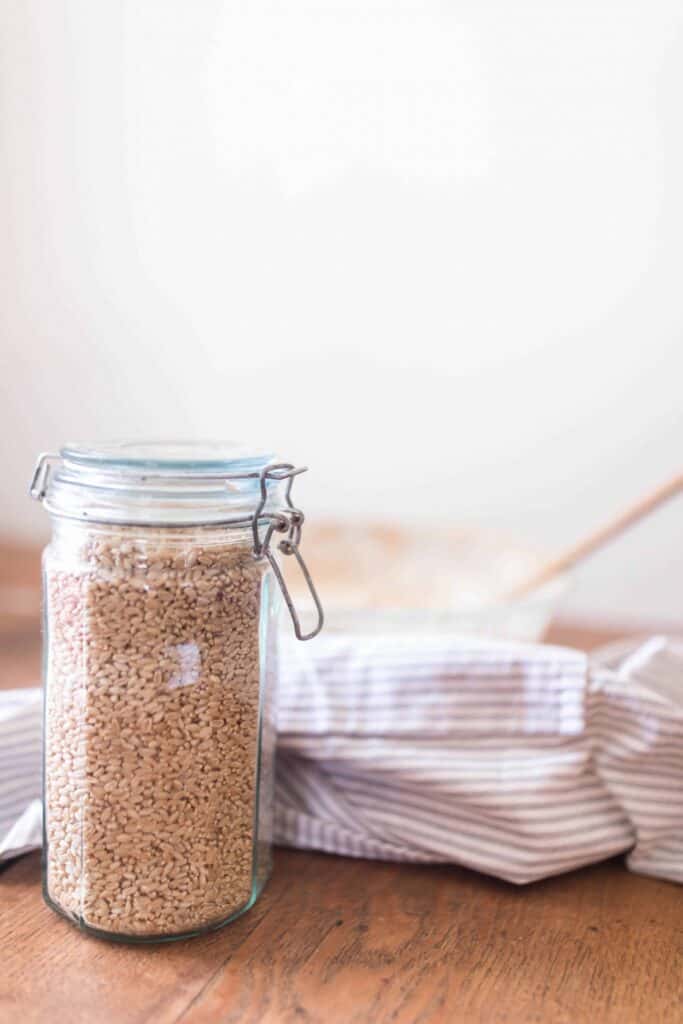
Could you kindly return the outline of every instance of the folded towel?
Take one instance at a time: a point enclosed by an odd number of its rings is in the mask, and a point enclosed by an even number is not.
[[[39,689],[0,690],[0,861],[16,856],[40,845],[42,839],[41,806],[42,765],[41,760],[42,736],[42,695]]]
[[[656,637],[636,647],[619,645],[599,652],[595,660],[590,689],[590,732],[594,740],[596,771],[633,824],[637,840],[626,862],[633,871],[683,883],[683,642]]]
[[[520,884],[555,874],[631,849],[628,864],[634,870],[683,882],[683,645],[663,638],[609,649],[588,661],[583,653],[558,647],[445,638],[328,637],[311,646],[287,646],[279,698],[276,837],[283,844],[357,856],[427,862],[455,862]]]
[[[353,856],[422,862],[456,862],[517,883],[525,883],[630,850],[628,864],[633,870],[683,882],[683,644],[661,637],[609,648],[590,659],[573,649],[448,637],[344,636],[329,634],[308,645],[283,642],[278,718],[278,756],[275,842]],[[40,788],[40,693],[32,690],[0,694],[0,860],[40,844],[36,798]]]

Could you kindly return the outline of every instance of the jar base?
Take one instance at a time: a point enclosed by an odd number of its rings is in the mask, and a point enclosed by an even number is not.
[[[262,893],[268,881],[268,875],[253,886],[249,900],[240,908],[221,920],[179,933],[154,935],[134,935],[116,932],[111,932],[91,926],[81,918],[75,918],[53,901],[47,890],[47,886],[43,884],[42,893],[44,901],[51,910],[81,932],[96,939],[128,945],[140,945],[157,944],[180,941],[202,936],[219,930],[236,920],[252,908]]]

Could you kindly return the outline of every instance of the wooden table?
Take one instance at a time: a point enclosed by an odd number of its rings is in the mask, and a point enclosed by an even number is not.
[[[683,1021],[683,890],[671,884],[631,875],[619,859],[520,889],[459,868],[403,866],[283,850],[276,853],[274,877],[253,911],[222,931],[200,939],[152,947],[123,947],[87,938],[47,909],[40,895],[38,854],[22,858],[0,871],[0,1024],[321,1024],[487,1024],[529,1022],[553,1024],[665,1024]],[[36,625],[5,619],[1,664],[4,685],[28,685],[37,679],[39,659]],[[555,630],[552,639],[587,647],[610,637],[583,629]]]

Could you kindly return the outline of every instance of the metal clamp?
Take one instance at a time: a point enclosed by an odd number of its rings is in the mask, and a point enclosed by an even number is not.
[[[29,493],[32,498],[42,501],[47,492],[47,486],[52,464],[60,461],[60,456],[54,453],[40,453],[38,457],[31,482],[29,488]]]
[[[304,518],[303,512],[294,505],[291,494],[294,478],[305,471],[307,467],[295,468],[292,464],[280,463],[265,467],[260,474],[261,500],[252,518],[252,529],[254,540],[254,557],[258,559],[267,557],[282,593],[289,612],[297,639],[303,641],[314,638],[322,629],[324,622],[324,612],[309,571],[299,549]],[[283,555],[295,557],[315,605],[317,614],[317,622],[315,628],[307,634],[302,633],[301,622],[278,562],[271,548],[272,535],[275,531],[288,533],[286,537],[278,543],[278,548]],[[267,501],[269,480],[280,482],[287,479],[287,486],[285,494],[286,507],[283,513],[263,516]],[[266,517],[269,521],[263,541],[259,533],[259,522]]]

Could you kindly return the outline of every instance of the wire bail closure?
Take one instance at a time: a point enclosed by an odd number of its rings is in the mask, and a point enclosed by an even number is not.
[[[307,471],[307,467],[296,467],[288,463],[278,463],[265,467],[260,474],[261,500],[252,518],[253,550],[255,559],[267,558],[277,581],[288,609],[297,639],[303,641],[313,639],[321,630],[324,623],[324,612],[309,570],[299,550],[302,529],[305,518],[304,513],[293,504],[291,493],[295,477]],[[284,556],[294,556],[300,569],[316,608],[317,620],[315,628],[307,634],[303,634],[299,616],[277,560],[271,548],[274,531],[288,534],[278,544],[278,549]],[[280,482],[287,480],[285,496],[286,506],[285,512],[266,516],[269,520],[263,542],[260,537],[259,527],[268,497],[268,480]]]
[[[303,511],[294,505],[291,494],[294,478],[307,471],[307,467],[296,467],[290,463],[271,463],[259,472],[221,474],[213,478],[227,481],[241,479],[259,479],[260,497],[258,506],[250,517],[227,520],[226,525],[250,525],[253,538],[253,555],[256,560],[267,559],[277,581],[289,612],[297,639],[301,641],[310,640],[320,633],[324,623],[324,612],[309,570],[301,554],[299,547],[305,517]],[[299,616],[279,565],[271,546],[274,532],[287,534],[277,545],[282,555],[295,558],[316,608],[317,620],[315,627],[309,633],[303,634]],[[47,495],[49,478],[53,465],[61,462],[61,457],[53,453],[40,453],[29,488],[30,497],[43,502]],[[266,512],[269,481],[280,482],[287,480],[285,495],[286,506],[282,512]],[[263,522],[268,523],[262,540],[259,530]]]
[[[41,502],[45,497],[47,493],[47,486],[52,464],[60,461],[60,456],[54,453],[43,452],[39,454],[29,488],[30,497]]]

